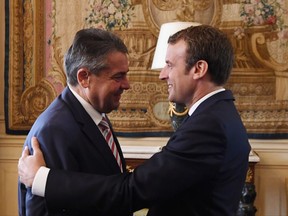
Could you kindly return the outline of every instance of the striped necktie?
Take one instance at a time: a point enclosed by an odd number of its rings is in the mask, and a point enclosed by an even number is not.
[[[110,148],[121,170],[121,172],[123,172],[122,163],[117,147],[114,141],[113,136],[106,118],[105,119],[104,115],[100,123],[99,122],[99,126],[102,132],[104,137]]]

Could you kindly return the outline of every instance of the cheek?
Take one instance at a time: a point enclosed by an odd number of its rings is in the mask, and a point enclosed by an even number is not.
[[[101,99],[101,95],[100,95],[96,92],[92,91],[93,92],[90,92],[89,96],[89,100],[90,100],[92,104],[93,102],[93,106],[101,104],[100,103]]]
[[[185,83],[185,79],[183,79],[183,77],[175,75],[174,73],[173,76],[170,77],[174,80],[174,84],[176,85],[176,88],[180,88],[181,89]]]
[[[191,83],[188,76],[183,76],[179,77],[180,76],[176,77],[175,78],[176,88],[181,92],[189,91],[188,90],[190,87],[191,89]]]
[[[97,92],[99,100],[103,101],[101,102],[104,103],[109,104],[114,102],[115,99],[114,98],[117,91],[117,89],[113,88],[111,87],[113,86],[106,86],[106,88],[103,88],[99,89],[99,92]]]
[[[96,84],[92,86],[90,86],[89,91],[89,98],[92,99],[94,104],[96,103],[100,103],[98,102],[102,100],[100,99],[106,95],[102,94],[105,93],[105,89],[102,89],[104,88],[100,85],[96,85]]]

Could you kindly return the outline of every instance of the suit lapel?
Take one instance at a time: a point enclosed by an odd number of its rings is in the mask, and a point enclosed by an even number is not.
[[[82,131],[88,138],[91,142],[91,143],[101,154],[106,162],[106,164],[109,164],[112,169],[120,170],[118,165],[113,154],[106,141],[99,129],[92,119],[80,103],[73,94],[67,86],[63,91],[62,94],[62,98],[63,100],[67,105],[70,109],[73,114],[74,117]],[[114,134],[112,129],[112,131],[117,148],[120,149],[120,147],[117,139]],[[119,153],[122,160],[122,164],[125,164],[123,157],[122,151],[120,150]]]

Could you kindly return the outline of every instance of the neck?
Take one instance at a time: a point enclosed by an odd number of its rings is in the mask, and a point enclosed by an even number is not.
[[[199,100],[206,95],[212,92],[223,88],[223,86],[218,86],[212,85],[208,87],[207,86],[204,88],[197,91],[193,94],[193,97],[189,104],[189,106],[187,106],[187,104],[186,103],[186,107],[189,107],[189,108]]]

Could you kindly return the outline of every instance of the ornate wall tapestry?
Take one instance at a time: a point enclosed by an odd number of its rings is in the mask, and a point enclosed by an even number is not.
[[[192,21],[211,25],[222,29],[229,35],[235,49],[236,59],[231,77],[226,87],[232,90],[236,98],[236,105],[247,129],[251,138],[288,138],[288,12],[288,0],[138,0],[85,0],[81,1],[51,0],[34,1],[30,0],[6,0],[6,29],[5,92],[6,128],[8,134],[26,134],[36,119],[62,90],[66,84],[65,74],[62,66],[63,62],[63,57],[75,34],[80,28],[98,27],[113,31],[123,39],[129,50],[130,56],[130,66],[129,79],[132,87],[122,95],[120,108],[109,114],[115,129],[122,136],[167,136],[173,131],[168,113],[167,88],[166,83],[158,79],[159,72],[150,69],[161,24],[174,21]]]

